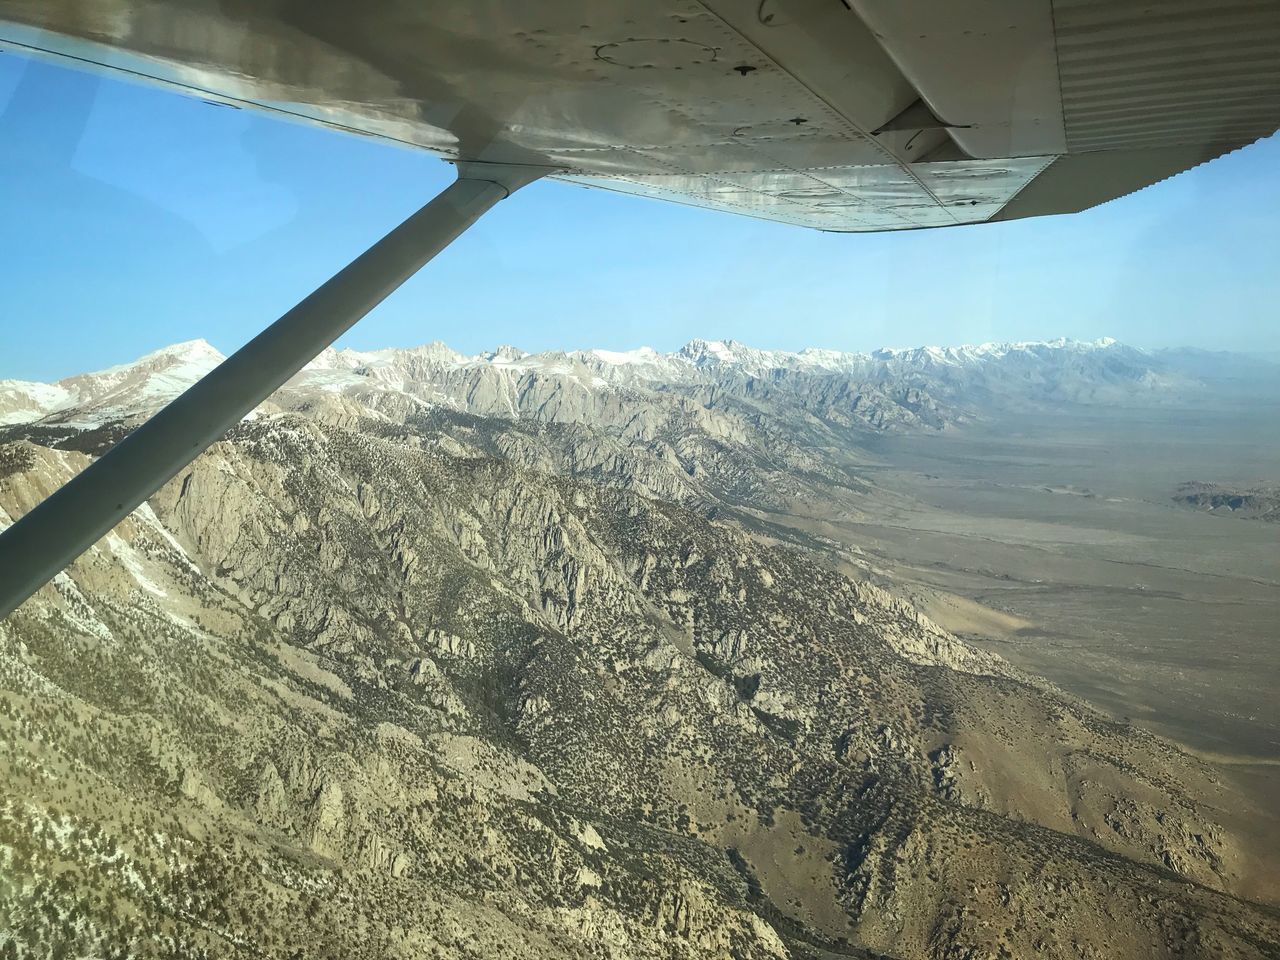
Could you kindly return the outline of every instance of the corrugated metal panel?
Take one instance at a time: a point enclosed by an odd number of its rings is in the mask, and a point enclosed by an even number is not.
[[[1280,106],[1280,3],[1275,0],[1234,0],[1230,3],[1195,0],[1053,0],[1063,110],[1069,152],[1189,145],[1230,145],[1250,142],[1275,132]]]

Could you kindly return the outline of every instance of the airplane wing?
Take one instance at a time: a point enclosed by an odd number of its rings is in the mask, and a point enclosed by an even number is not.
[[[1152,183],[1273,133],[1280,124],[1280,4],[1274,0],[477,0],[455,3],[396,0],[0,0],[0,46],[94,65],[169,85],[206,99],[266,111],[425,149],[448,159],[545,167],[562,180],[826,230],[873,231],[934,227],[1078,211]]]
[[[0,45],[163,83],[211,101],[258,109],[429,150],[458,164],[457,181],[0,535],[0,620],[52,577],[514,189],[545,176],[819,229],[856,232],[936,227],[1075,211],[1124,194],[1274,132],[1280,121],[1280,74],[1273,59],[1280,39],[1279,0],[455,0],[0,0]]]

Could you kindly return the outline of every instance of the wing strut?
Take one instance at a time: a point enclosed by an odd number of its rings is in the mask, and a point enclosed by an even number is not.
[[[459,179],[39,505],[0,534],[0,620],[7,615],[110,530],[236,423],[472,225],[481,215],[518,188],[554,171],[544,167],[460,162]]]

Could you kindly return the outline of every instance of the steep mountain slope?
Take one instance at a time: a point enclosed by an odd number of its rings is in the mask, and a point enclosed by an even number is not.
[[[54,384],[42,384],[25,381],[0,381],[0,423],[24,423],[38,420],[50,425],[68,425],[82,428],[145,415],[176,396],[222,361],[223,355],[202,339],[165,347],[130,363],[66,378]]]
[[[860,496],[853,454],[823,448],[851,426],[753,396],[759,382],[684,390],[595,385],[579,372],[502,372],[523,357],[464,363],[435,349],[352,365],[326,356],[0,627],[1,905],[8,955],[456,957],[1002,957],[1276,956],[1280,920],[1230,894],[1251,853],[1219,822],[1224,789],[1204,764],[960,642],[890,595],[833,570],[819,544],[779,541],[737,504]],[[21,514],[88,461],[103,430],[76,432],[73,407],[53,421],[14,428],[0,450],[0,522]]]

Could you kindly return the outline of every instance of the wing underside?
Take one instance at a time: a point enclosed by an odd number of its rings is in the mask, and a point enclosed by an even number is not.
[[[513,0],[428,5],[417,0],[204,2],[199,0],[0,0],[0,45],[167,84],[206,99],[259,109],[426,149],[448,159],[546,166],[564,180],[820,229],[866,231],[934,227],[1080,210],[1136,189],[1271,134],[1280,123],[1280,77],[1273,60],[1280,43],[1280,5],[1271,0],[1212,2],[1125,0],[790,0],[605,0],[534,4]]]

